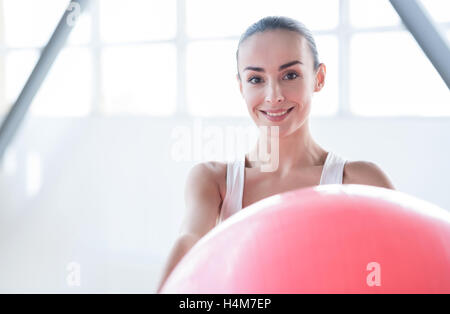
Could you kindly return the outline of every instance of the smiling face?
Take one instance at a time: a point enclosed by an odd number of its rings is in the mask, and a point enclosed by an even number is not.
[[[243,42],[239,49],[238,67],[240,76],[238,80],[241,93],[246,103],[252,119],[258,126],[279,126],[280,137],[285,136],[294,132],[303,125],[308,118],[311,108],[311,102],[314,92],[320,91],[324,84],[326,69],[324,64],[320,64],[318,69],[314,71],[314,59],[306,39],[298,33],[285,30],[271,30],[260,33],[256,33]],[[287,110],[286,114],[279,116]]]

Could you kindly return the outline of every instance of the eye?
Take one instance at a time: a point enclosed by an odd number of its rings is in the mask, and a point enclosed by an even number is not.
[[[290,81],[291,80],[295,79],[300,76],[295,72],[291,72],[285,75],[287,76],[284,77],[290,76],[291,77]],[[295,75],[295,77],[294,77],[290,75]]]
[[[261,82],[261,78],[256,76],[254,76],[249,79],[248,80],[249,83],[253,84],[257,84]],[[295,72],[289,72],[289,73],[285,75],[285,77],[289,77],[288,80],[293,80],[300,76]]]
[[[248,81],[249,82],[252,84],[257,84],[258,82],[259,81],[256,82],[254,81],[255,79],[260,80],[260,78],[255,76],[251,77]]]

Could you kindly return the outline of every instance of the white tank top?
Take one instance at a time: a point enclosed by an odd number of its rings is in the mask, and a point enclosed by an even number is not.
[[[242,157],[232,162],[227,164],[227,185],[226,194],[221,208],[219,217],[217,218],[216,225],[224,221],[229,217],[242,209],[242,205],[244,186],[245,160],[245,153]],[[319,185],[332,184],[342,184],[344,167],[346,162],[346,160],[330,151],[328,154],[323,168]]]

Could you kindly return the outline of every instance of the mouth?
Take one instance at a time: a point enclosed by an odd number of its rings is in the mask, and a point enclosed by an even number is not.
[[[259,110],[267,119],[273,122],[278,122],[284,120],[290,113],[294,108],[295,107],[291,107],[290,109],[281,112],[273,113],[268,112],[260,110]]]

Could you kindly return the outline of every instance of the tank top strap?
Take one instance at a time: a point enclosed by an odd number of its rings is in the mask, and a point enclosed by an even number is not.
[[[320,185],[331,184],[342,184],[343,180],[343,176],[344,168],[346,160],[340,156],[330,151],[327,156],[323,169],[320,181]]]
[[[226,194],[224,198],[218,219],[218,222],[221,222],[242,209],[242,203],[244,184],[245,162],[245,154],[232,162],[227,163],[226,187]]]

